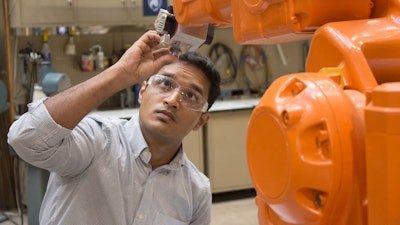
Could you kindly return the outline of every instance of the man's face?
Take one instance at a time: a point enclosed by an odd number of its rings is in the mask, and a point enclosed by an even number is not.
[[[195,130],[202,126],[209,118],[209,114],[196,111],[185,105],[182,101],[181,92],[177,90],[173,90],[168,94],[163,94],[159,92],[154,88],[145,82],[141,88],[139,97],[140,109],[140,119],[142,129],[145,135],[150,135],[157,138],[161,138],[167,140],[174,140],[181,141],[191,130]],[[165,75],[169,78],[173,79],[178,87],[186,87],[192,90],[197,90],[207,102],[210,85],[209,80],[202,71],[191,65],[180,62],[177,62],[163,67],[157,74]]]

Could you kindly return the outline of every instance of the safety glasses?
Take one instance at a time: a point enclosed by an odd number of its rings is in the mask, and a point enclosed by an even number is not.
[[[154,90],[160,94],[167,96],[169,96],[175,92],[178,92],[180,95],[180,103],[184,106],[192,110],[196,111],[200,111],[204,113],[206,112],[208,107],[208,103],[206,99],[196,90],[192,88],[188,87],[184,87],[180,85],[172,78],[165,75],[157,74],[152,76],[148,79],[147,84]]]

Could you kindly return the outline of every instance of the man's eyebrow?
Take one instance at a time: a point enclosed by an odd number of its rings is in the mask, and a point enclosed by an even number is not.
[[[204,94],[202,89],[198,86],[194,84],[190,84],[190,87],[198,92],[203,96]]]
[[[171,73],[164,73],[166,72],[160,74],[162,75],[173,78],[175,77],[175,74]]]
[[[192,83],[188,86],[191,88],[195,90],[203,95],[204,95],[203,90],[197,85]],[[168,73],[164,72],[165,73],[161,73],[162,75],[172,78],[176,77],[176,75],[172,73]]]

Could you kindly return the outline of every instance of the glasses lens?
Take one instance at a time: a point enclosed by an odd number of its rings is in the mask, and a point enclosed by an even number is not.
[[[175,91],[179,91],[180,95],[180,100],[181,104],[188,108],[193,110],[198,111],[206,112],[208,105],[207,101],[204,98],[199,92],[191,88],[185,87],[180,86],[175,80],[170,77],[162,75],[154,75],[148,80],[149,85],[160,93],[165,94],[171,94]]]
[[[173,79],[166,76],[160,75],[155,75],[150,78],[149,83],[151,86],[157,90],[162,93],[168,93],[175,89],[178,85],[177,84]]]
[[[204,99],[199,92],[198,92],[193,89],[189,88],[181,87],[180,90],[181,96],[181,100],[182,104],[186,106],[195,110],[201,110],[204,104]]]

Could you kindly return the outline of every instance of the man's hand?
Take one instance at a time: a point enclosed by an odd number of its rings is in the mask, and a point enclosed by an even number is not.
[[[177,59],[175,56],[171,55],[169,49],[165,48],[159,48],[160,36],[154,31],[148,31],[142,36],[128,49],[117,63],[116,67],[117,66],[122,69],[121,78],[125,83],[132,85],[136,83],[140,83],[145,80],[150,76],[157,72],[161,67]]]

